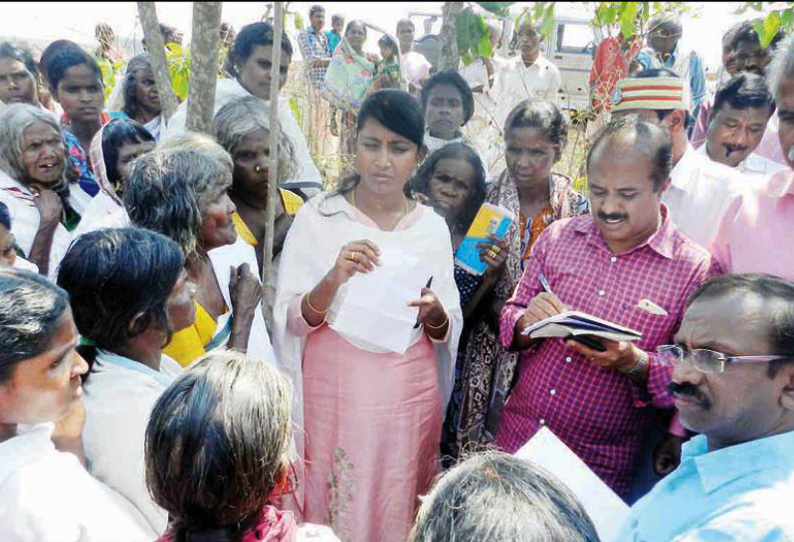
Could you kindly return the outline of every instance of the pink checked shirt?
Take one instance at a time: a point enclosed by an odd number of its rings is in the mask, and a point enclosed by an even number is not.
[[[643,338],[636,344],[651,355],[647,386],[641,387],[619,372],[598,367],[566,346],[561,339],[544,339],[521,355],[518,380],[502,412],[495,445],[512,454],[545,425],[570,447],[606,483],[624,497],[628,492],[643,433],[652,413],[649,407],[670,408],[674,403],[666,388],[671,376],[671,368],[658,365],[654,351],[658,345],[670,343],[682,320],[686,299],[700,283],[721,271],[707,251],[683,235],[669,219],[667,208],[662,206],[662,227],[644,244],[622,254],[611,254],[590,215],[555,222],[541,234],[526,265],[522,279],[513,296],[504,306],[501,319],[501,341],[508,348],[513,342],[515,325],[531,299],[543,291],[537,274],[544,273],[553,292],[569,307],[640,331]],[[653,314],[637,307],[645,299],[664,309],[667,315]]]

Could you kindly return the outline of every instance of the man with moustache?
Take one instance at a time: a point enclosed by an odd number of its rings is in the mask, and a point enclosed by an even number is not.
[[[732,199],[750,184],[739,178],[732,168],[714,162],[705,155],[697,153],[687,140],[687,125],[690,117],[685,81],[672,71],[664,69],[642,71],[634,77],[619,81],[613,97],[612,116],[617,117],[634,114],[661,127],[671,140],[673,168],[670,175],[672,180],[670,188],[664,193],[663,200],[669,207],[673,221],[688,237],[706,248],[711,246],[722,218]]]
[[[767,124],[775,108],[774,99],[763,77],[750,73],[739,73],[721,86],[716,93],[711,111],[706,137],[706,143],[696,151],[707,156],[712,160],[732,168],[745,179],[759,182],[769,175],[786,167],[760,156],[754,152],[760,143],[766,130]]]
[[[701,434],[685,444],[680,466],[633,507],[616,540],[695,542],[715,541],[768,542],[794,540],[794,519],[790,507],[794,499],[794,321],[794,284],[769,274],[723,275],[708,281],[690,297],[681,328],[675,338],[675,345],[659,347],[659,361],[673,365],[672,381],[668,388],[675,398],[681,421],[688,428]]]
[[[794,80],[794,36],[790,36],[780,45],[768,70],[769,87],[774,96],[778,109],[779,125],[778,132],[780,146],[786,156],[787,168],[772,175],[758,191],[738,196],[728,207],[712,246],[712,251],[725,270],[732,273],[764,272],[794,281],[794,170]]]
[[[594,141],[586,160],[592,214],[553,223],[541,234],[526,264],[524,275],[512,298],[506,302],[502,312],[500,336],[505,348],[522,351],[517,381],[501,416],[495,445],[508,452],[515,452],[542,427],[548,427],[618,494],[627,498],[644,433],[654,413],[652,408],[672,408],[673,399],[667,390],[671,369],[659,364],[654,350],[672,339],[683,317],[685,299],[705,280],[719,271],[708,252],[679,232],[661,198],[670,185],[672,146],[661,127],[632,115],[611,121]],[[571,340],[553,339],[531,340],[521,332],[536,322],[563,312],[567,307],[638,330],[643,337],[636,343],[592,339],[602,344],[603,352]],[[542,275],[552,291],[544,291]]]

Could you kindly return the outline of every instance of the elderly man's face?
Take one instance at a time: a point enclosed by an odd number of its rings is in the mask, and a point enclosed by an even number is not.
[[[761,76],[765,76],[766,68],[771,61],[771,57],[767,49],[763,49],[757,41],[752,42],[745,40],[736,44],[735,56],[736,60],[736,73],[743,72],[753,73]]]
[[[668,178],[657,191],[651,178],[656,165],[647,154],[636,148],[633,135],[618,135],[613,140],[602,143],[591,159],[588,170],[588,175],[591,210],[596,224],[605,242],[612,252],[616,254],[635,248],[649,239],[658,230],[662,192],[670,185]]]
[[[768,363],[727,364],[722,374],[707,374],[695,369],[687,357],[674,368],[671,387],[682,424],[689,429],[707,435],[711,449],[718,448],[762,437],[773,433],[790,419],[790,411],[780,402],[783,396],[790,393],[792,366],[782,366],[773,379],[768,376]],[[687,352],[697,349],[709,349],[731,356],[771,355],[769,314],[773,308],[759,296],[741,291],[695,301],[686,312],[680,329],[675,338],[676,343]]]
[[[779,124],[778,134],[782,151],[790,168],[794,169],[794,78],[790,78],[780,82],[776,95],[776,102],[778,110]]]
[[[772,112],[771,107],[759,108],[750,107],[743,109],[737,109],[725,102],[719,111],[713,113],[707,131],[707,153],[712,160],[735,168],[754,151],[760,143]]]

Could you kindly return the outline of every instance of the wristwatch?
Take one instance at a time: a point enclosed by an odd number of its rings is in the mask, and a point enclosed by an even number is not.
[[[625,373],[627,377],[632,378],[638,376],[644,369],[648,365],[649,361],[649,354],[645,351],[641,350],[639,358],[633,367]]]

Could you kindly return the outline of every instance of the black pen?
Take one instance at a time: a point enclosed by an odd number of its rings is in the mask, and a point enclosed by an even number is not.
[[[433,279],[433,278],[432,274],[428,281],[425,287],[427,289],[429,289],[431,287]],[[417,329],[420,325],[417,319],[417,322],[413,328],[413,329]]]

